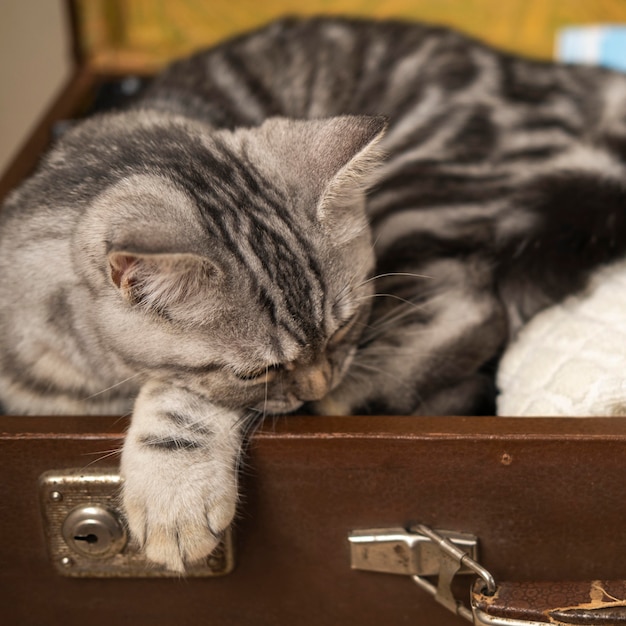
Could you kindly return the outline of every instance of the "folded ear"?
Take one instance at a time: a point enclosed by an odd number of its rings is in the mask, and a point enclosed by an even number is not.
[[[382,161],[383,155],[376,147],[386,128],[386,118],[379,116],[338,116],[326,119],[294,120],[279,117],[267,119],[262,128],[269,150],[277,156],[281,171],[297,186],[299,193],[314,196],[322,217],[327,204],[344,196],[349,197],[351,192],[357,190],[362,192],[368,183],[368,178],[373,169]]]
[[[193,305],[198,299],[206,295],[207,290],[213,286],[218,274],[216,267],[207,259],[191,254],[148,254],[125,251],[113,251],[107,254],[111,281],[118,289],[126,301],[135,306],[140,306],[161,314],[174,307],[185,305]]]
[[[332,213],[341,206],[353,204],[355,197],[359,197],[371,183],[371,177],[374,170],[382,161],[384,155],[378,147],[387,125],[385,118],[378,116],[345,116],[331,119],[321,138],[319,148],[323,151],[325,164],[331,174],[318,202],[318,216],[321,222],[332,217]]]

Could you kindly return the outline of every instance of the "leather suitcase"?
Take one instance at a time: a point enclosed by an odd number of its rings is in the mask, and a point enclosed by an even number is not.
[[[89,481],[100,474],[114,477],[127,417],[26,417],[0,416],[0,603],[0,623],[10,625],[133,624],[316,625],[423,624],[444,626],[462,623],[457,602],[468,605],[478,565],[492,574],[499,591],[493,596],[475,587],[476,623],[504,624],[533,623],[623,623],[624,584],[598,582],[626,580],[626,538],[622,533],[626,510],[620,487],[626,483],[626,418],[559,419],[366,417],[291,417],[270,419],[252,439],[242,477],[242,502],[234,527],[233,552],[228,549],[226,573],[222,576],[164,577],[147,570],[128,574],[84,575],[74,569],[80,559],[58,536],[60,519],[54,510],[70,501],[64,485],[46,477],[70,475]],[[135,51],[86,55],[83,41],[76,74],[0,182],[2,197],[30,171],[48,142],[52,125],[85,109],[104,77],[152,71],[163,59],[149,62]],[[469,562],[460,557],[450,566],[450,552],[434,547],[436,540],[423,534],[429,529],[469,534],[477,546]],[[626,18],[626,11],[618,0],[601,2],[570,18],[582,20]],[[72,2],[75,25],[88,22],[96,12],[119,14],[119,2]],[[477,28],[482,9],[499,4],[488,0],[458,1],[457,25]],[[447,3],[413,2],[404,14],[446,21]],[[557,2],[520,2],[506,6],[535,13],[546,22]],[[274,1],[247,18],[255,22],[285,11],[284,3]],[[512,42],[520,48],[545,54],[530,37]],[[79,494],[88,506],[97,501],[83,484]],[[518,612],[494,614],[498,599]],[[579,581],[578,587],[555,586],[554,582]],[[359,11],[358,3],[345,2],[345,11]],[[125,5],[141,12],[140,0]],[[475,574],[454,576],[458,567]]]
[[[433,601],[408,575],[351,569],[350,533],[365,529],[409,528],[414,524],[475,534],[479,542],[478,560],[498,581],[588,581],[626,578],[626,537],[622,532],[626,505],[620,489],[626,481],[626,419],[551,419],[360,417],[289,417],[270,422],[254,437],[243,477],[243,501],[236,523],[235,568],[229,575],[213,578],[75,578],[59,575],[48,554],[40,509],[39,478],[46,470],[115,468],[115,457],[106,456],[120,445],[126,423],[124,419],[92,417],[3,417],[0,439],[0,470],[2,477],[0,568],[3,623],[26,625],[59,624],[170,624],[339,625],[461,624],[461,619]],[[470,577],[464,577],[456,596],[465,603]]]

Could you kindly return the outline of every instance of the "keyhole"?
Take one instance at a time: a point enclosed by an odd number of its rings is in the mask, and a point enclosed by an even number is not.
[[[91,558],[108,558],[121,552],[126,543],[126,535],[125,530],[115,513],[101,506],[95,505],[78,507],[72,510],[64,521],[62,529],[63,536],[69,548],[83,556]]]
[[[91,534],[74,536],[74,540],[79,541],[83,541],[89,544],[94,544],[98,542],[98,536],[92,533]]]

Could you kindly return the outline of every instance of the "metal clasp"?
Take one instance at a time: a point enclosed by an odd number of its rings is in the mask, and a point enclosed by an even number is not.
[[[353,531],[348,537],[351,551],[351,567],[355,569],[403,575],[436,576],[440,571],[440,549],[429,536],[419,530],[420,526],[408,530],[401,528],[370,529]],[[458,546],[462,553],[477,558],[477,539],[473,535],[455,532],[439,531],[439,533],[454,545]],[[463,568],[459,573],[472,573],[471,570]]]
[[[472,611],[456,599],[452,593],[451,584],[454,577],[460,574],[475,574],[484,581],[485,594],[490,595],[495,592],[496,585],[492,575],[477,562],[477,538],[470,534],[447,531],[435,531],[424,525],[415,525],[408,530],[401,528],[375,529],[354,531],[348,537],[351,549],[351,565],[353,569],[407,575],[411,576],[415,583],[430,594],[441,604],[458,615],[472,622]],[[426,579],[427,576],[438,576],[438,582],[436,586]]]
[[[496,589],[495,581],[492,575],[472,557],[458,547],[445,536],[423,525],[417,525],[415,530],[430,539],[440,549],[440,568],[437,587],[421,576],[417,575],[412,576],[413,580],[423,589],[432,595],[435,600],[453,612],[471,622],[474,622],[472,611],[454,597],[451,588],[452,579],[459,573],[474,573],[484,581],[485,587],[484,595],[492,595]]]

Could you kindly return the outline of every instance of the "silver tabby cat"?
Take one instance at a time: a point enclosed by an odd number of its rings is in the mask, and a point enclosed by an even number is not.
[[[55,144],[34,175],[9,197],[2,211],[0,235],[0,397],[7,412],[30,414],[134,414],[122,454],[124,504],[130,529],[152,560],[176,570],[210,553],[234,515],[237,497],[237,464],[247,429],[262,415],[299,410],[327,413],[477,414],[494,412],[496,360],[511,336],[537,311],[582,287],[589,271],[626,251],[626,77],[611,72],[517,59],[445,29],[400,23],[328,19],[287,19],[179,62],[165,71],[130,109],[82,121]]]

